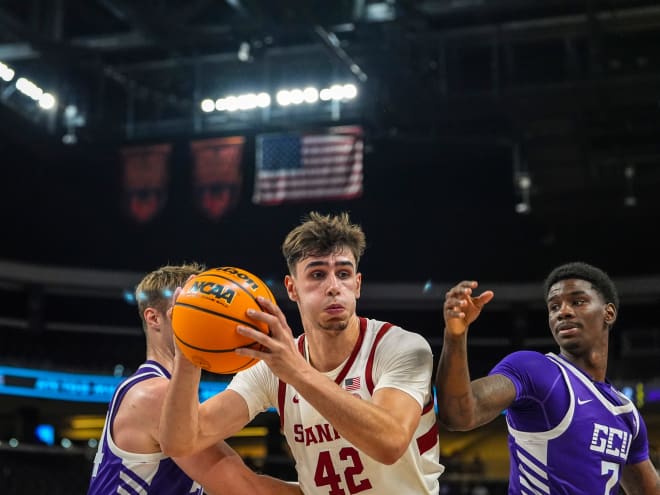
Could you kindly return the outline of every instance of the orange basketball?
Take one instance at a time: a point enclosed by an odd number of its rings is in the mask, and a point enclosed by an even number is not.
[[[255,275],[242,269],[233,267],[219,267],[202,272],[186,283],[174,304],[172,315],[172,323],[176,343],[185,356],[198,366],[210,372],[220,374],[232,374],[257,364],[258,359],[238,355],[231,351],[240,348],[251,348],[261,350],[262,346],[256,342],[237,333],[236,329],[238,325],[250,327],[265,333],[269,333],[268,326],[248,317],[246,312],[250,308],[261,310],[255,298],[260,295],[274,302],[273,294],[265,283]]]

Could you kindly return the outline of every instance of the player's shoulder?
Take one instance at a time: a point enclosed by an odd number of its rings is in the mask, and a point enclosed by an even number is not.
[[[395,346],[400,348],[407,347],[415,347],[430,348],[430,344],[426,338],[420,334],[406,329],[398,325],[389,322],[372,319],[367,319],[367,331],[375,335],[384,330],[384,332],[381,336],[379,346]]]
[[[154,377],[136,383],[127,391],[125,401],[129,400],[135,404],[138,404],[146,408],[153,407],[159,407],[165,397],[169,383],[169,379],[162,377]]]
[[[503,358],[499,363],[503,365],[513,366],[517,368],[537,368],[542,367],[544,368],[549,366],[556,367],[556,366],[548,357],[548,356],[539,352],[530,350],[521,350],[519,351],[514,351]]]
[[[367,332],[376,333],[384,332],[383,336],[402,335],[419,335],[414,332],[409,331],[398,325],[393,323],[376,319],[370,318],[363,318],[366,322],[366,328]]]

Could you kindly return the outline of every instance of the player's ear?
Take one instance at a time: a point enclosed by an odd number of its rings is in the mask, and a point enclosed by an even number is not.
[[[617,310],[614,304],[608,303],[605,307],[605,313],[604,320],[610,329],[614,324],[616,320],[617,316]]]
[[[144,311],[143,315],[146,323],[151,326],[159,326],[160,322],[160,314],[155,308],[151,307],[147,307]]]
[[[287,274],[284,279],[284,283],[288,296],[291,301],[298,302],[298,296],[297,291],[293,277]]]

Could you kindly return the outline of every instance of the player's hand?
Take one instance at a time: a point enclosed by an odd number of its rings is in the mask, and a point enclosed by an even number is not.
[[[266,362],[271,370],[281,379],[289,383],[294,379],[301,368],[308,364],[298,349],[294,340],[293,333],[288,324],[285,316],[277,304],[260,296],[256,298],[263,311],[248,309],[248,317],[268,324],[270,335],[246,326],[237,326],[237,332],[258,342],[266,349],[261,351],[248,348],[240,348],[233,351],[238,354],[257,358]]]
[[[443,312],[446,331],[455,336],[463,335],[467,330],[469,326],[479,315],[484,306],[491,301],[494,296],[493,292],[489,290],[484,292],[478,296],[472,297],[473,290],[479,285],[476,281],[463,281],[458,284],[447,291],[443,308]]]

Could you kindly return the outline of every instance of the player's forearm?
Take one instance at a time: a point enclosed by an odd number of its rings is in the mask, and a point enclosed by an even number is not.
[[[198,434],[199,408],[198,390],[201,374],[201,370],[188,361],[183,356],[176,354],[174,369],[168,389],[161,414],[159,438],[163,452],[170,456],[184,456],[189,455],[201,449],[197,441]]]
[[[475,399],[472,391],[468,366],[466,334],[459,336],[454,336],[445,331],[444,342],[437,368],[435,381],[440,421],[449,429],[464,430],[471,429],[475,426]]]
[[[660,494],[660,478],[657,470],[649,459],[636,464],[628,464],[624,466],[621,482],[621,486],[627,495],[656,495]]]
[[[362,400],[337,386],[337,384],[315,370],[311,369],[300,374],[295,384],[291,384],[332,426],[340,435],[356,447],[378,461],[385,464],[392,464],[402,456],[410,442],[411,436],[395,417],[383,408],[368,401]]]

